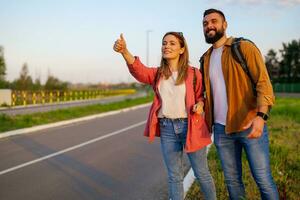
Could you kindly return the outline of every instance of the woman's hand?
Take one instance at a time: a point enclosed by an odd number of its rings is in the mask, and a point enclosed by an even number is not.
[[[114,51],[115,51],[122,54],[123,57],[127,63],[128,64],[133,64],[133,63],[135,59],[132,54],[128,51],[125,39],[124,40],[123,34],[120,34],[120,38],[116,40],[113,47]]]
[[[115,41],[113,48],[115,51],[122,54],[126,52],[124,51],[127,51],[126,42],[123,36],[123,34],[120,34],[120,38]]]
[[[198,103],[193,106],[193,110],[192,111],[200,115],[203,114],[204,110],[203,109],[204,103],[201,101],[198,102]]]

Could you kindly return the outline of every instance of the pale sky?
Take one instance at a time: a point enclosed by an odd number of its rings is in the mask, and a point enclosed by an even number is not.
[[[128,48],[134,55],[140,56],[141,60],[146,64],[146,32],[150,29],[149,62],[150,66],[157,66],[160,61],[161,53],[160,49],[162,36],[169,31],[182,31],[187,40],[189,48],[191,65],[199,67],[198,59],[209,46],[205,41],[202,30],[202,22],[203,12],[209,8],[216,8],[223,11],[228,21],[227,35],[247,38],[254,41],[264,55],[272,48],[276,50],[282,49],[282,42],[287,43],[294,39],[300,39],[300,0],[183,0],[154,0],[148,1],[134,0],[12,0],[0,0],[0,46],[3,46],[7,67],[7,79],[11,81],[18,77],[22,66],[26,61],[29,67],[29,72],[33,79],[40,76],[43,83],[49,72],[60,79],[74,83],[125,82],[134,82],[121,56],[112,50],[113,43],[118,38],[120,33],[124,34]]]

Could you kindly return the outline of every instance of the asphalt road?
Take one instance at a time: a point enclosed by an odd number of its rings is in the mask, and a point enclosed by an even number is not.
[[[167,199],[167,184],[166,171],[161,156],[159,138],[152,144],[142,135],[149,107],[134,110],[83,122],[22,135],[5,138],[0,140],[0,200],[17,200],[21,199],[36,200],[160,200]]]

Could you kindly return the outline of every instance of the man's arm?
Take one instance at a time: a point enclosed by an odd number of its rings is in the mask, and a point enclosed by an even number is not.
[[[245,42],[240,45],[245,47],[242,49],[249,68],[250,73],[256,83],[257,99],[257,111],[265,114],[268,114],[269,109],[274,103],[274,96],[272,87],[264,61],[260,52],[256,46],[249,42]],[[252,127],[252,129],[247,138],[257,138],[261,136],[264,128],[265,120],[261,116],[257,116],[247,124],[244,128],[246,129]]]

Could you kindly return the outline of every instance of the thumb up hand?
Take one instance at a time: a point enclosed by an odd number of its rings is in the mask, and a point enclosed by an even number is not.
[[[125,38],[124,40],[123,34],[120,34],[120,38],[116,40],[113,47],[114,51],[118,52],[119,53],[123,53],[127,50],[126,43]]]

